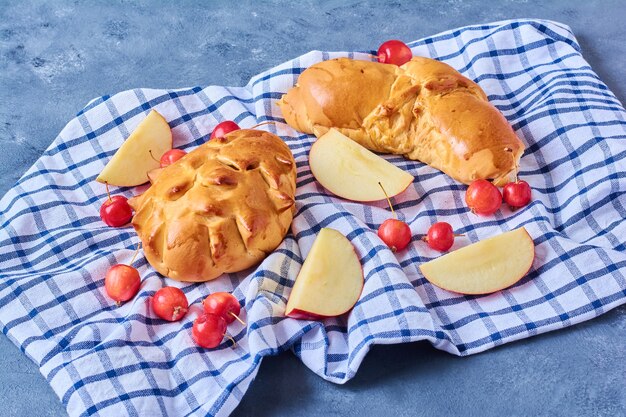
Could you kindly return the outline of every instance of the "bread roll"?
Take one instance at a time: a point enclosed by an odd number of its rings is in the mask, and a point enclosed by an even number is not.
[[[296,170],[294,158],[289,148],[280,138],[268,132],[244,129],[231,132],[223,138],[212,139],[155,175],[153,184],[145,193],[130,200],[135,212],[132,223],[142,242],[147,261],[161,274],[176,280],[195,282],[212,280],[224,273],[241,271],[259,262],[280,244],[289,229],[294,211]]]
[[[301,74],[295,87],[289,90],[278,103],[286,122],[295,129],[319,136],[334,128],[369,149],[377,152],[399,154],[414,160],[418,160],[442,171],[458,181],[468,184],[477,179],[490,179],[497,185],[503,185],[514,177],[524,146],[502,114],[490,103],[482,89],[476,84],[445,63],[422,57],[416,57],[400,67],[392,65],[341,58],[320,62],[307,69]]]

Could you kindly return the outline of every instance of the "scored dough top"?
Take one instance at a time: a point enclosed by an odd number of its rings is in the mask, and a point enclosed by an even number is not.
[[[291,224],[295,207],[296,169],[293,155],[285,143],[277,136],[265,131],[241,129],[207,142],[163,170],[146,192],[130,201],[136,213],[131,222],[142,241],[147,260],[160,273],[175,280],[196,282],[212,280],[224,273],[240,271],[258,263],[281,243]]]

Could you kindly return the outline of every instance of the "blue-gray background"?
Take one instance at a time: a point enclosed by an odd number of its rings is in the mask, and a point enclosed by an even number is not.
[[[139,1],[67,1],[25,2],[0,0],[0,196],[32,165],[65,124],[93,97],[137,87],[169,88],[210,85],[244,85],[252,75],[313,49],[330,50],[371,50],[387,39],[396,38],[410,41],[459,26],[524,17],[551,19],[568,24],[577,36],[588,62],[624,104],[626,88],[621,79],[626,73],[626,1],[545,1],[433,0],[417,2],[331,1],[267,1],[161,2]],[[567,329],[511,344],[468,358],[456,358],[422,343],[375,347],[368,355],[355,379],[343,386],[327,383],[306,369],[290,352],[264,360],[255,382],[234,414],[240,416],[366,416],[370,415],[423,416],[626,416],[626,307],[621,307],[595,320]],[[0,416],[64,416],[64,408],[37,369],[6,337],[0,334]]]

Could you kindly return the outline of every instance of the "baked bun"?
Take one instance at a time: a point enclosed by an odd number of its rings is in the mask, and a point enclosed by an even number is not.
[[[162,275],[181,281],[197,282],[215,279],[224,273],[237,272],[252,266],[263,259],[280,244],[289,229],[295,208],[296,170],[294,158],[289,148],[279,137],[264,131],[243,129],[229,133],[223,138],[212,139],[161,171],[150,188],[140,196],[133,198],[130,202],[136,212],[131,223],[141,239],[147,260]]]
[[[307,69],[299,76],[298,83],[283,96],[278,104],[287,123],[297,130],[319,136],[334,128],[369,149],[377,152],[399,154],[414,160],[418,160],[442,171],[458,181],[468,184],[477,179],[491,179],[497,185],[503,185],[514,177],[524,146],[502,114],[489,102],[483,90],[476,84],[445,63],[424,57],[416,57],[401,66],[341,58],[320,62]]]

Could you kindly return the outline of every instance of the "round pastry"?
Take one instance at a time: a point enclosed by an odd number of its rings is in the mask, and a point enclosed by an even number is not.
[[[237,272],[252,266],[263,259],[280,244],[289,229],[295,208],[296,169],[293,155],[285,143],[275,135],[265,131],[242,129],[227,134],[222,138],[216,138],[202,145],[173,164],[159,171],[159,175],[151,175],[152,185],[145,193],[129,201],[136,213],[131,223],[141,239],[147,260],[160,273],[175,280],[197,282],[212,280],[224,273]]]
[[[457,180],[468,184],[477,179],[492,179],[496,185],[502,185],[514,178],[524,147],[503,115],[490,103],[480,86],[443,62],[423,57],[416,57],[401,66],[342,58],[324,61],[311,66],[300,75],[296,86],[283,95],[278,104],[287,123],[295,129],[321,137],[332,127],[372,151],[403,155],[409,159],[418,160],[442,171]]]

